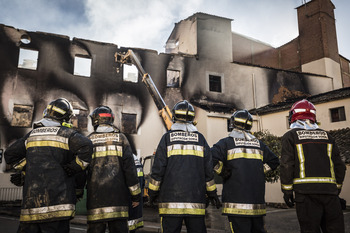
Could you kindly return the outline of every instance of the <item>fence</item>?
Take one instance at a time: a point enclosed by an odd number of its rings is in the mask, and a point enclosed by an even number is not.
[[[4,187],[0,188],[0,201],[11,201],[22,200],[22,187]]]

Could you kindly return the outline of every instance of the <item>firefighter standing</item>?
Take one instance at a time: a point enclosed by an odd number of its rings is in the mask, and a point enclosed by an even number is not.
[[[185,221],[187,232],[191,233],[194,232],[206,232],[205,220],[206,194],[213,200],[219,209],[220,203],[217,196],[212,167],[212,161],[210,149],[204,137],[193,124],[195,114],[193,106],[185,100],[177,103],[173,109],[173,119],[174,123],[169,131],[162,136],[156,151],[149,186],[149,193],[151,205],[158,196],[159,213],[161,217],[161,224],[162,232],[169,233],[181,232],[182,222]]]
[[[284,193],[284,200],[289,207],[294,206],[294,198],[293,191],[295,195],[296,210],[300,226],[301,232],[319,232],[321,220],[328,232],[340,233],[344,232],[344,220],[340,202],[338,195],[340,193],[345,174],[346,167],[340,156],[338,148],[333,138],[325,131],[319,128],[316,122],[316,109],[312,103],[304,99],[295,103],[291,108],[289,116],[290,128],[292,129],[283,135],[282,141],[281,168],[280,166],[282,192]]]
[[[251,130],[253,121],[252,117],[247,110],[238,110],[232,116],[230,120],[230,127],[233,128],[229,136],[218,141],[211,149],[213,160],[214,170],[223,177],[223,188],[222,197],[223,207],[222,211],[223,215],[227,215],[230,223],[231,231],[237,233],[265,232],[263,215],[266,215],[265,196],[265,179],[264,170],[276,169],[279,164],[279,159],[265,144],[254,137],[249,131]]]
[[[141,190],[141,197],[139,206],[132,208],[132,201],[129,202],[129,217],[128,221],[129,231],[134,233],[138,229],[143,227],[144,226],[143,219],[143,191],[145,184],[144,174],[143,171],[143,167],[140,161],[136,155],[133,155],[137,171],[137,175],[138,177]]]
[[[23,194],[23,198],[20,217],[19,233],[60,232],[64,233],[69,231],[69,220],[74,217],[76,200],[74,175],[86,168],[91,160],[92,149],[92,145],[90,140],[69,127],[69,122],[73,112],[72,105],[65,99],[61,98],[51,102],[44,111],[44,118],[34,124],[33,129],[26,135],[8,147],[5,153],[5,158],[7,163],[22,171],[19,176],[15,175],[11,177],[11,181],[17,185],[22,185],[24,180]]]
[[[138,206],[141,196],[141,192],[131,147],[125,135],[118,130],[113,124],[114,120],[114,115],[111,109],[106,106],[102,106],[95,109],[90,115],[94,129],[94,132],[89,135],[94,147],[93,152],[92,161],[88,169],[87,188],[87,211],[88,233],[100,233],[105,232],[107,225],[110,233],[119,233],[128,232],[128,209],[130,194],[133,202],[133,207]]]

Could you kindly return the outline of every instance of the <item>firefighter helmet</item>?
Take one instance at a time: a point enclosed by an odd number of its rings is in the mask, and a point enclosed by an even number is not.
[[[172,111],[173,117],[173,121],[175,122],[177,121],[185,123],[193,123],[195,116],[194,108],[186,99],[175,104]]]
[[[45,118],[49,118],[54,119],[62,123],[63,122],[69,122],[71,118],[73,115],[73,108],[69,101],[67,99],[63,98],[59,98],[49,103],[43,113],[43,117]]]
[[[230,127],[231,129],[236,128],[241,130],[250,131],[252,127],[253,123],[253,119],[250,113],[246,110],[238,110],[232,114],[230,121]]]
[[[293,104],[289,113],[289,122],[290,124],[296,121],[297,120],[304,120],[308,119],[315,123],[316,123],[316,109],[314,105],[312,103],[305,99],[298,101],[297,102]]]
[[[107,106],[99,106],[101,107],[97,107],[90,115],[92,122],[93,127],[95,127],[102,124],[113,125],[114,119],[115,117],[111,109]]]

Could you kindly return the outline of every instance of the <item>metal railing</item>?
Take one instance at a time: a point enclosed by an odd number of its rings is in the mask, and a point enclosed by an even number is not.
[[[22,200],[22,187],[4,187],[0,188],[0,201],[13,201]]]

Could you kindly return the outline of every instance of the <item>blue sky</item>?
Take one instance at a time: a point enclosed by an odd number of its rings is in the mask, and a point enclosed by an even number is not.
[[[161,0],[50,0],[0,0],[0,23],[29,31],[39,31],[59,34],[98,41],[112,43],[122,46],[153,49],[164,53],[164,46],[175,24],[197,12],[202,12],[232,19],[232,31],[261,41],[276,47],[284,44],[298,36],[297,13],[295,8],[301,5],[305,0],[216,0]],[[350,0],[331,0],[336,7],[335,11],[338,45],[340,54],[350,59],[350,36],[348,12],[350,8]]]

